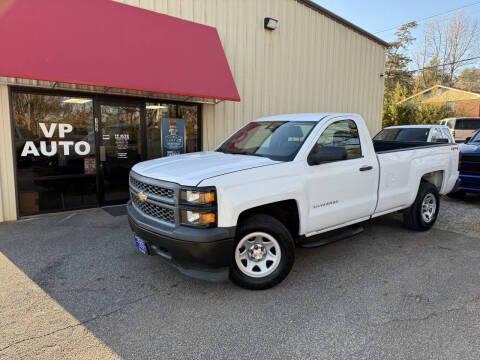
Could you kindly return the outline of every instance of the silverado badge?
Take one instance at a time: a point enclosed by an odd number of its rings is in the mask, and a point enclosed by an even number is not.
[[[142,192],[139,192],[137,195],[140,201],[145,201],[147,200],[147,196]]]

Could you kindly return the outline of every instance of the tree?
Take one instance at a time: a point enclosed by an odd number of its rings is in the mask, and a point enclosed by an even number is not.
[[[411,36],[411,30],[417,27],[417,22],[411,22],[401,26],[395,34],[396,36],[396,40],[390,44],[386,54],[385,73],[385,93],[387,97],[392,96],[398,83],[410,91],[413,84],[412,72],[408,71],[408,66],[411,60],[406,53],[406,51],[412,42],[416,40]]]
[[[479,55],[480,51],[479,41],[480,37],[478,20],[471,20],[462,13],[451,16],[448,26],[439,21],[433,21],[428,24],[424,30],[423,43],[417,55],[417,65],[421,69],[418,76],[422,87],[428,88],[438,83],[442,83],[445,85],[454,85],[456,75],[460,69],[469,64],[468,60]]]
[[[415,109],[409,102],[399,103],[406,98],[408,93],[406,87],[397,82],[395,89],[391,96],[384,98],[383,118],[382,125],[383,127],[399,125],[404,125],[409,124],[413,122],[415,118],[414,113]]]
[[[476,68],[469,68],[471,69],[466,69],[462,71],[460,75],[459,75],[455,84],[456,87],[466,90],[480,92],[480,69]]]
[[[402,102],[407,96],[407,89],[398,83],[392,96],[384,101],[383,118],[382,127],[401,125],[430,124],[436,124],[438,121],[453,115],[446,105],[447,104],[440,105],[438,104],[426,103],[421,95]]]

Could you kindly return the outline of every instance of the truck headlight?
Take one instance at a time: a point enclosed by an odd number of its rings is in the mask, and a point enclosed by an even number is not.
[[[206,190],[181,190],[180,199],[184,202],[189,204],[200,205],[204,205],[211,204],[215,203],[216,199],[216,195],[215,190],[210,189]]]
[[[212,186],[208,187],[190,188],[184,188],[180,190],[180,221],[182,225],[197,227],[203,227],[203,228],[216,226],[217,222],[217,205],[216,188]]]
[[[216,221],[216,214],[213,212],[203,212],[192,210],[187,210],[181,209],[181,222],[186,225],[191,225],[210,226],[214,225]]]

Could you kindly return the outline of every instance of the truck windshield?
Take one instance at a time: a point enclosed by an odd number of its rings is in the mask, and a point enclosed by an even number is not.
[[[377,134],[372,140],[391,141],[419,142],[426,142],[428,138],[429,128],[391,128],[387,129],[384,129]]]
[[[478,132],[470,139],[469,143],[480,142],[480,131]]]
[[[308,121],[303,122],[297,121],[262,121],[258,122],[251,122],[237,132],[222,144],[216,151],[233,154],[249,155],[267,157],[274,160],[285,161],[292,161],[307,137],[317,123]]]

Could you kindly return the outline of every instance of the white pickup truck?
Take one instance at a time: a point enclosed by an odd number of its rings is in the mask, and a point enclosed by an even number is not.
[[[459,150],[456,144],[419,142],[373,141],[361,116],[354,114],[313,113],[281,115],[259,119],[246,125],[224,142],[214,151],[192,153],[142,162],[132,168],[130,176],[131,199],[127,207],[131,227],[135,234],[137,246],[144,253],[161,256],[175,265],[184,273],[199,278],[217,280],[229,277],[240,286],[251,289],[264,289],[276,285],[286,277],[293,266],[296,245],[310,247],[325,240],[325,233],[396,211],[403,211],[404,223],[408,228],[420,231],[428,230],[436,221],[440,203],[439,195],[449,193],[457,185]]]

